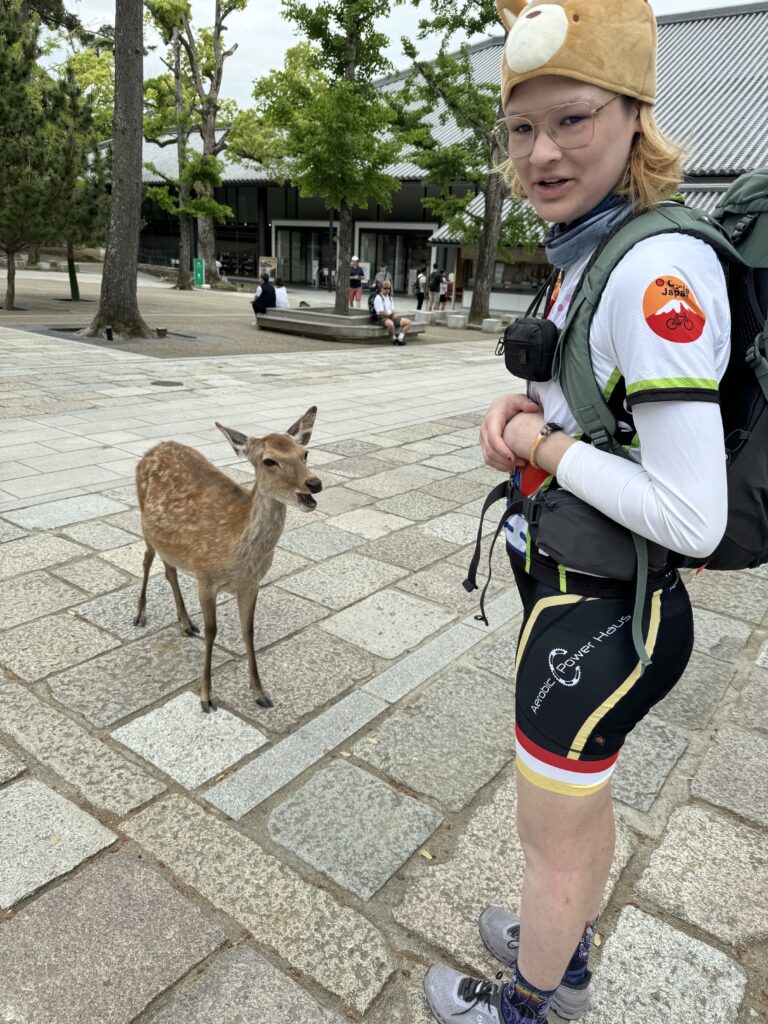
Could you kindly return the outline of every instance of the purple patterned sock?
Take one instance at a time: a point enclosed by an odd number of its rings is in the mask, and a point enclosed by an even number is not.
[[[500,1001],[500,1011],[504,1024],[546,1024],[546,1016],[556,989],[548,990],[542,990],[527,982],[520,972],[520,967],[516,967],[514,980],[505,985],[502,991]]]
[[[578,985],[584,982],[589,974],[588,963],[599,915],[586,924],[580,941],[567,967],[562,980],[571,985]]]

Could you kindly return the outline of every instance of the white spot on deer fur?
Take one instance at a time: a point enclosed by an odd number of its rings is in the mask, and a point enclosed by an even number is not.
[[[513,73],[524,73],[545,65],[564,44],[569,28],[569,22],[565,10],[560,6],[552,4],[542,4],[518,17],[508,35],[505,50],[506,62]]]

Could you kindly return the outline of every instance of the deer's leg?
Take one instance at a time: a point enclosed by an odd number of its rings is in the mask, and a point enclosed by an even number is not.
[[[200,636],[200,629],[190,619],[184,603],[183,596],[180,589],[177,572],[176,568],[168,563],[164,561],[166,579],[168,580],[172,590],[179,622],[184,633],[189,636]]]
[[[147,588],[149,575],[155,556],[155,549],[145,540],[146,548],[143,561],[143,579],[137,607],[137,613],[134,619],[134,626],[142,626],[146,625],[146,614],[145,616]]]
[[[254,698],[259,706],[266,708],[272,707],[273,703],[265,693],[261,684],[255,655],[253,634],[255,609],[258,595],[258,589],[253,593],[238,593],[237,598],[242,634],[246,650],[248,661],[250,684]]]
[[[211,698],[211,665],[213,644],[217,633],[216,610],[216,592],[211,588],[198,583],[200,603],[204,620],[205,649],[203,674],[200,691],[200,697],[202,709],[206,713],[217,709]]]

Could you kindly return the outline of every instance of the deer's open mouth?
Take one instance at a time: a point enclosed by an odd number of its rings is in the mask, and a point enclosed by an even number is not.
[[[299,504],[308,510],[312,510],[317,507],[317,503],[312,494],[297,492],[297,496]]]

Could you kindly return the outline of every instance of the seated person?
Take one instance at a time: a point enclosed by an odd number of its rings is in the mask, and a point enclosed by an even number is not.
[[[381,285],[381,292],[374,298],[374,309],[380,322],[384,324],[388,334],[392,339],[394,345],[406,345],[405,337],[412,322],[406,318],[395,315],[392,294],[392,283],[388,280],[384,280]]]
[[[276,308],[289,308],[289,301],[287,289],[283,279],[278,276],[275,280],[274,284],[276,300]]]
[[[269,278],[268,274],[261,275],[261,283],[257,288],[254,298],[251,303],[255,314],[265,313],[267,309],[276,307],[276,296],[275,289]]]

